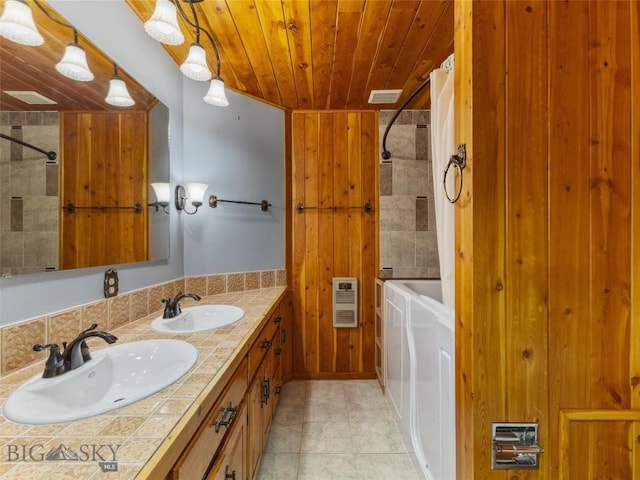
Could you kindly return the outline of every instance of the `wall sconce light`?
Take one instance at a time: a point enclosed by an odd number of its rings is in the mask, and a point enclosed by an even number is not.
[[[30,8],[24,0],[7,0],[4,11],[0,19],[0,36],[17,43],[29,46],[38,46],[44,44],[44,39],[37,29],[34,21],[32,12]]]
[[[207,184],[191,182],[186,182],[184,188],[181,184],[176,186],[175,195],[175,204],[177,211],[181,210],[190,215],[195,214],[200,206],[203,204],[204,194],[208,188]],[[196,209],[192,212],[186,211],[186,199],[191,198],[191,203]]]
[[[108,93],[105,99],[106,103],[114,106],[123,107],[128,107],[133,106],[135,102],[130,95],[128,91],[125,83],[118,75],[118,68],[114,61],[113,65],[114,67],[114,74],[110,81]]]
[[[147,205],[155,208],[157,213],[161,207],[165,214],[169,214],[170,188],[169,183],[163,182],[150,183],[156,197],[156,202],[153,202]]]

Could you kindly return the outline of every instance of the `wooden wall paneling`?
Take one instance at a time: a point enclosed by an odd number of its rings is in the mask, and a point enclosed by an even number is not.
[[[473,211],[473,239],[465,255],[471,254],[473,282],[472,298],[465,298],[463,292],[456,292],[456,302],[473,302],[472,344],[461,347],[473,351],[471,376],[473,380],[474,437],[473,448],[475,458],[490,459],[492,447],[491,421],[507,420],[506,369],[506,339],[505,296],[509,289],[505,268],[506,239],[505,156],[506,121],[505,116],[505,46],[504,42],[505,20],[505,5],[501,2],[481,2],[473,5],[473,21],[472,44],[485,46],[480,50],[475,49],[473,55],[473,162],[483,166],[474,170],[472,179]],[[475,476],[489,476],[490,461],[475,463]],[[508,478],[505,472],[494,472],[490,478]],[[460,138],[455,143],[466,143],[469,138]],[[492,25],[492,28],[478,28],[478,25]]]
[[[506,52],[506,128],[509,132],[506,144],[506,292],[506,340],[505,351],[506,369],[505,382],[508,420],[515,422],[538,422],[540,444],[548,445],[548,307],[547,303],[548,281],[548,251],[547,218],[548,214],[547,113],[547,11],[545,2],[530,3],[506,2],[506,29],[505,34]],[[546,470],[542,469],[526,478],[547,479]]]
[[[374,376],[374,284],[376,261],[376,226],[374,213],[366,213],[361,209],[314,209],[310,207],[359,206],[368,201],[373,202],[376,187],[377,117],[374,112],[293,112],[292,117],[293,167],[293,202],[302,201],[306,207],[303,213],[294,213],[292,233],[293,293],[294,314],[297,336],[294,345],[294,376],[308,378],[369,378]],[[360,325],[356,328],[334,328],[332,320],[332,278],[355,276],[359,281]]]
[[[587,52],[588,40],[588,10],[585,2],[549,2],[549,44],[555,46],[549,50],[549,261],[551,267],[549,274],[549,406],[550,404],[548,452],[558,452],[558,425],[561,408],[587,408],[591,399],[589,389],[591,329],[589,265],[590,261],[589,169],[586,165],[589,154],[589,105],[584,100],[590,90]],[[589,436],[573,437],[571,458],[583,458],[589,447]],[[549,454],[549,478],[558,478],[559,457]],[[572,28],[566,28],[566,18],[572,18]]]
[[[90,166],[84,169],[88,176],[87,183],[81,186],[87,191],[87,199],[78,205],[106,205],[105,189],[107,182],[107,176],[105,164],[111,154],[110,150],[117,146],[118,142],[113,143],[113,137],[118,131],[118,123],[109,122],[109,115],[97,114],[86,114],[91,124],[91,154],[85,160]],[[95,265],[102,265],[106,263],[109,251],[106,247],[106,241],[108,218],[108,214],[95,210],[85,210],[80,218],[86,218],[90,245],[85,244],[86,252],[88,259],[84,266]],[[81,240],[78,244],[84,244]],[[115,126],[115,131],[111,129]]]
[[[76,205],[82,206],[91,205],[91,197],[90,190],[93,155],[92,146],[94,141],[92,127],[93,120],[91,113],[82,113],[79,117],[79,121],[78,125],[79,131],[78,138],[78,166],[76,184],[77,192],[76,197],[77,201]],[[85,267],[90,265],[91,259],[92,244],[94,239],[91,230],[91,220],[93,212],[89,210],[79,210],[74,213],[78,227],[76,232],[77,258],[77,267]]]
[[[362,165],[363,161],[362,150],[361,112],[349,112],[347,116],[347,160],[348,166],[347,189],[344,193],[348,206],[358,206],[362,204],[362,191],[365,187],[362,182]],[[349,276],[358,278],[358,287],[360,292],[374,289],[372,279],[367,279],[363,277],[362,265],[363,261],[362,251],[364,241],[362,229],[362,224],[364,213],[359,207],[345,211],[348,221],[348,242],[343,246],[349,253]],[[350,371],[363,371],[362,361],[364,353],[362,349],[362,337],[364,320],[368,314],[363,308],[362,295],[359,295],[358,302],[359,328],[348,328],[349,335]],[[373,356],[373,349],[369,354]]]
[[[291,61],[293,66],[294,82],[296,86],[297,102],[298,108],[305,109],[314,108],[313,101],[313,73],[311,36],[310,7],[308,2],[289,1],[283,3],[284,18],[287,25],[288,46],[290,53]]]
[[[328,210],[318,210],[318,297],[319,307],[317,312],[318,318],[318,334],[319,372],[335,372],[336,345],[332,323],[332,311],[326,307],[332,305],[333,298],[332,289],[332,279],[334,275],[334,269],[333,254],[335,246],[340,249],[341,241],[339,234],[335,235],[333,211]],[[318,164],[317,168],[318,194],[317,206],[330,206],[334,204],[334,147],[333,116],[329,114],[320,114],[318,118]],[[334,244],[334,234],[337,240]]]
[[[630,338],[635,339],[640,338],[640,2],[629,2],[629,13],[631,37],[631,148],[631,258],[630,298],[631,318]],[[630,408],[635,409],[640,408],[640,349],[640,343],[633,341],[630,345],[629,373],[630,401]],[[631,463],[633,472],[640,472],[640,442],[636,441],[631,443],[632,447]],[[636,439],[640,438],[640,422],[635,422],[630,437]]]
[[[377,223],[378,209],[375,201],[379,198],[378,191],[378,164],[379,160],[378,147],[378,112],[362,113],[361,120],[361,146],[362,164],[361,183],[362,187],[361,204],[370,202],[374,209],[371,213],[362,214],[362,257],[361,278],[363,283],[360,293],[361,321],[361,333],[362,365],[361,372],[375,372],[375,279],[379,270],[379,258],[377,244]]]
[[[343,207],[349,205],[348,193],[349,189],[349,135],[348,131],[349,125],[348,112],[332,112],[334,126],[333,133],[334,138],[333,151],[336,157],[334,164],[333,178],[335,195],[334,200],[334,205]],[[351,276],[350,264],[349,211],[339,210],[331,214],[334,218],[334,228],[336,243],[333,254],[334,275],[338,277],[346,277]],[[351,334],[350,329],[339,328],[334,330],[336,359],[335,360],[335,372],[349,372],[352,367],[351,362]]]
[[[628,6],[624,3],[594,2],[589,4],[591,103],[590,108],[591,152],[591,284],[592,339],[591,352],[592,366],[591,370],[592,408],[627,408],[629,404],[629,332],[630,224],[630,106],[630,30]],[[592,442],[590,448],[590,477],[630,478],[632,474],[626,444],[628,425],[620,423],[609,425],[594,424]]]
[[[305,342],[306,334],[304,293],[305,289],[305,273],[304,268],[305,250],[305,220],[304,213],[292,212],[291,233],[291,247],[289,254],[291,261],[292,317],[293,350],[292,361],[294,374],[306,371],[306,346]],[[304,197],[305,159],[306,141],[305,133],[306,129],[305,115],[293,113],[291,117],[291,132],[290,136],[292,145],[291,172],[292,181],[291,196],[292,211],[298,203],[303,201]]]
[[[116,205],[120,203],[120,193],[122,181],[120,179],[120,166],[122,161],[120,149],[120,132],[121,128],[120,117],[112,115],[109,118],[110,129],[108,131],[109,138],[106,144],[107,146],[100,156],[104,156],[105,184],[105,205]],[[123,222],[124,220],[119,211],[113,210],[102,213],[101,217],[106,219],[105,232],[108,238],[119,238],[120,232],[124,230],[125,226]],[[106,257],[102,261],[110,264],[115,264],[119,263],[120,257],[119,249],[109,248],[102,254]],[[109,177],[109,181],[105,180]]]
[[[318,313],[319,309],[318,296],[318,238],[320,234],[318,217],[323,212],[319,210],[309,209],[302,213],[305,225],[304,231],[305,237],[305,258],[304,262],[305,282],[304,320],[306,329],[305,334],[305,366],[307,372],[319,372],[319,332]],[[318,206],[318,196],[318,116],[313,114],[305,114],[305,154],[304,161],[305,165],[304,196],[304,206]]]
[[[130,177],[125,185],[129,186],[133,202],[127,205],[134,205],[138,203],[142,206],[142,210],[139,214],[127,209],[120,212],[126,213],[132,224],[132,258],[136,261],[145,261],[148,256],[148,230],[146,226],[148,222],[148,179],[147,175],[148,169],[148,118],[146,114],[132,113],[122,116],[122,129],[123,133],[122,142],[126,160],[127,158],[131,167]],[[144,141],[136,140],[136,136],[144,138]]]
[[[631,321],[630,338],[640,338],[640,8],[639,2],[629,2],[631,33],[631,117],[631,209],[631,303]],[[640,346],[639,342],[631,342],[630,368],[631,408],[640,408]]]
[[[473,66],[472,55],[473,11],[471,2],[454,2],[455,31],[454,29],[455,54],[458,59],[454,72],[454,135],[457,142],[465,142],[467,151],[467,166],[464,173],[465,179],[462,192],[455,211],[455,358],[456,454],[456,467],[457,479],[473,479],[476,463],[473,446],[476,437],[475,414],[473,407],[474,391],[474,376],[473,317],[474,313],[473,292],[474,269],[473,264],[473,237],[474,229],[473,218],[474,200],[473,193],[474,175],[473,96]]]
[[[77,166],[76,162],[70,159],[78,159],[77,150],[77,141],[74,139],[77,134],[77,128],[72,125],[75,120],[77,123],[77,116],[65,115],[59,116],[61,137],[60,151],[62,154],[58,161],[60,162],[59,171],[60,179],[59,177],[60,226],[61,230],[59,236],[59,265],[61,269],[67,265],[71,265],[73,258],[69,253],[75,246],[75,222],[73,222],[71,216],[65,212],[64,207],[67,201],[71,201],[75,202],[75,185],[71,182],[75,182]],[[65,162],[63,160],[68,154],[69,160]]]

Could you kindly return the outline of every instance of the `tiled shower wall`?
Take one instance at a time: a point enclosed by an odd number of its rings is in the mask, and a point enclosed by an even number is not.
[[[423,110],[409,111],[405,110],[398,117],[389,131],[386,146],[391,155],[389,160],[380,159],[379,171],[380,241],[380,278],[440,278],[435,219],[431,155],[430,111]],[[381,111],[379,117],[379,137],[382,142],[384,132],[395,111]]]
[[[58,238],[59,232],[58,176],[59,168],[58,160],[51,161],[43,154],[5,139],[0,139],[0,275],[9,275],[38,272],[58,268]],[[19,139],[48,151],[59,152],[59,116],[57,112],[12,112],[2,111],[0,115],[0,133]]]

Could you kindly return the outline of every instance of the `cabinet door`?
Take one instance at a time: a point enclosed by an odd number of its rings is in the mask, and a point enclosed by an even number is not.
[[[207,476],[207,480],[245,480],[246,458],[246,448],[245,448],[247,432],[247,411],[246,404],[244,404],[237,417],[238,421],[234,424],[232,433],[219,455],[213,467]]]
[[[256,475],[263,448],[262,411],[262,396],[263,392],[262,385],[262,376],[260,371],[259,371],[250,387],[247,400],[248,416],[248,437],[247,441],[248,449],[247,455],[248,477],[250,479]]]

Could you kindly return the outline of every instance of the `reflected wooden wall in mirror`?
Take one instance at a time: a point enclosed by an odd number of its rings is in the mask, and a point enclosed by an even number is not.
[[[66,45],[73,41],[73,30],[58,24],[46,16],[32,1],[28,1],[36,24],[46,43],[40,46],[25,46],[0,37],[0,133],[57,153],[55,161],[23,145],[0,138],[0,275],[7,276],[38,272],[164,259],[168,258],[169,219],[165,211],[147,207],[155,200],[149,182],[169,182],[168,125],[168,109],[119,67],[119,73],[136,105],[125,108],[114,107],[104,102],[117,59],[109,59],[81,33],[77,42],[85,49],[89,66],[96,78],[88,82],[70,80],[57,72],[54,65],[61,60]],[[42,96],[56,103],[27,103],[7,93],[13,91],[37,92],[26,96],[32,99]],[[39,2],[51,15],[65,23],[65,19],[43,2]],[[78,207],[118,207],[67,210],[69,202]],[[0,0],[0,13],[4,10],[5,0]],[[140,210],[125,208],[137,204],[141,206]]]

